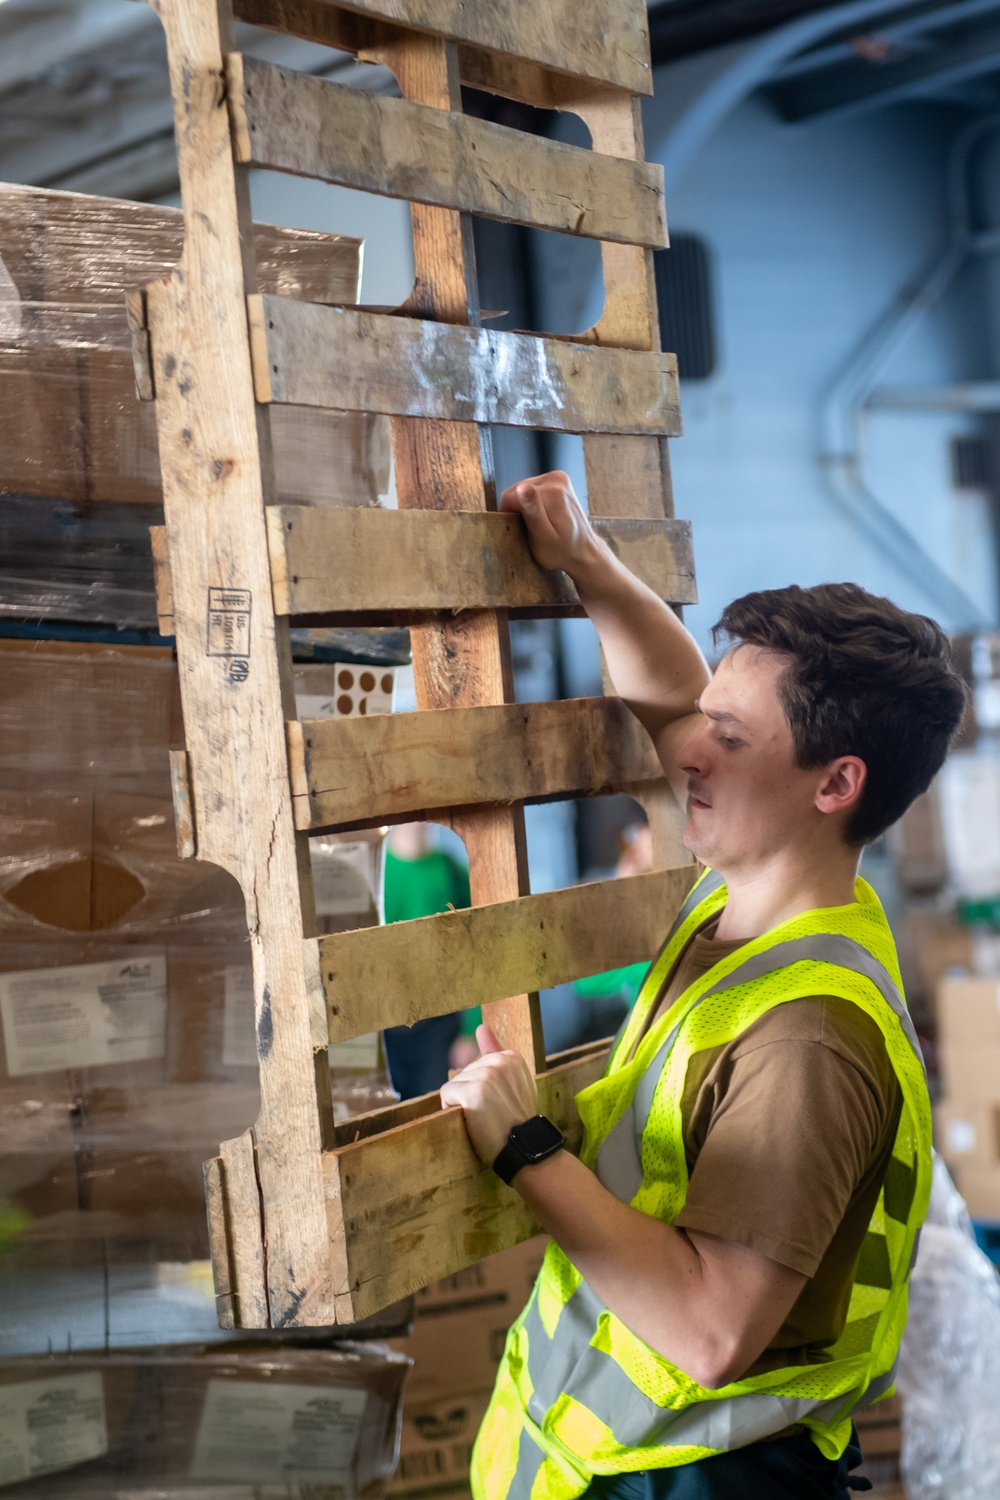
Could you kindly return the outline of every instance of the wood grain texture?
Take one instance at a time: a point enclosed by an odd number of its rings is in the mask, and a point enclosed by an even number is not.
[[[358,189],[536,227],[629,244],[658,247],[666,243],[661,168],[643,162],[622,160],[451,111],[385,97],[233,54],[226,62],[238,160]]]
[[[22,301],[85,305],[120,305],[123,291],[168,274],[181,257],[184,234],[183,213],[180,209],[21,185],[0,184],[0,255]],[[319,302],[355,302],[359,295],[362,241],[357,238],[255,223],[253,229],[259,291]]]
[[[418,709],[472,707],[514,701],[514,691],[507,617],[504,611],[478,611],[411,629]],[[393,422],[393,451],[400,508],[451,511],[490,511],[496,506],[489,432],[473,425],[399,418]],[[407,305],[414,314],[456,324],[480,322],[470,217],[435,205],[412,204],[411,209],[416,283]],[[512,899],[529,891],[523,809],[486,807],[456,814],[450,822],[469,852],[471,899],[476,904]],[[433,38],[402,36],[367,54],[393,71],[403,96],[412,102],[449,112],[461,108],[456,49]],[[545,1053],[537,995],[512,995],[487,1009],[486,1018],[505,1045],[519,1050],[536,1072],[545,1069]]]
[[[267,514],[275,608],[280,615],[317,615],[327,612],[407,611],[559,606],[574,606],[580,602],[572,582],[564,573],[541,569],[533,560],[519,516],[487,512],[344,510],[275,506]],[[662,519],[646,521],[623,520],[598,523],[597,528],[619,558],[662,597],[674,603],[694,601],[690,524]]]
[[[472,6],[463,0],[353,0],[335,6],[327,0],[236,0],[235,14],[242,19],[353,51],[364,45],[365,32],[351,27],[349,14],[477,48],[541,64],[560,72],[642,95],[652,93],[646,0],[620,0],[611,7],[602,0],[553,0],[543,9],[524,4],[524,0],[492,0]]]
[[[335,1317],[320,1153],[333,1125],[317,1092],[311,1019],[303,963],[303,939],[315,931],[306,839],[294,830],[283,720],[294,702],[287,629],[273,618],[264,506],[273,497],[268,415],[255,407],[245,313],[247,292],[255,290],[247,183],[234,170],[224,95],[223,56],[228,47],[215,0],[156,0],[167,37],[185,227],[182,263],[169,277],[146,288],[185,735],[192,773],[199,856],[233,873],[244,891],[252,952],[261,1101],[253,1149],[223,1145],[240,1313],[244,1326],[329,1324]],[[245,1297],[239,1269],[255,1262],[258,1240],[263,1247],[263,1294]],[[238,1169],[245,1189],[237,1210],[233,1174]]]
[[[395,822],[428,809],[598,794],[629,784],[662,779],[662,770],[647,734],[619,698],[594,698],[378,715],[367,718],[333,718],[289,723],[289,759],[298,828],[315,830],[377,818]]]
[[[589,508],[592,517],[616,517],[626,512],[652,519],[675,514],[667,437],[588,434],[583,441]],[[599,344],[610,343],[638,350],[656,351],[661,346],[652,254],[642,248],[602,244],[602,260],[605,288],[605,306],[592,335]],[[591,132],[594,149],[640,160],[643,155],[642,122],[638,101],[598,94],[576,106]],[[665,866],[684,865],[692,861],[680,838],[685,816],[667,784],[637,789],[635,794],[650,820],[656,862]]]
[[[361,1318],[412,1291],[538,1233],[539,1227],[514,1189],[506,1186],[474,1154],[459,1110],[446,1110],[326,1154],[324,1164],[332,1220],[348,1228],[347,1275],[337,1289],[338,1317],[343,1321]],[[578,1153],[583,1131],[573,1102],[576,1094],[602,1074],[608,1050],[604,1042],[588,1054],[538,1076],[539,1108],[565,1131],[569,1149]]]
[[[257,396],[260,401],[383,413],[387,415],[579,433],[600,432],[675,435],[680,431],[676,360],[673,355],[589,346],[560,340],[302,303],[282,298],[249,298]]]
[[[60,496],[74,501],[162,504],[162,483],[154,406],[137,399],[131,355],[124,350],[22,347],[0,340],[0,492]],[[386,418],[358,412],[335,412],[276,406],[271,414],[277,499],[317,505],[371,505],[387,490],[389,443]]]
[[[261,1201],[252,1131],[246,1131],[240,1136],[222,1143],[220,1149],[221,1175],[224,1203],[224,1221],[228,1234],[228,1256],[226,1261],[230,1274],[231,1303],[235,1327],[267,1327],[270,1317],[264,1244],[261,1222]],[[213,1271],[221,1250],[213,1247]]]
[[[306,943],[309,982],[325,995],[331,1041],[349,1038],[388,1023],[413,1025],[417,1020],[526,991],[549,987],[609,969],[653,958],[695,877],[693,865],[677,869],[593,883],[380,927],[320,937]]]
[[[227,1330],[236,1328],[234,1280],[230,1256],[231,1230],[228,1219],[224,1182],[224,1167],[221,1157],[210,1159],[203,1166],[209,1234],[209,1241],[215,1291],[217,1316],[220,1328]]]

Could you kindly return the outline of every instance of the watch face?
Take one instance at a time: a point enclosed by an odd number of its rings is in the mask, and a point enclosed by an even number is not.
[[[543,1115],[537,1115],[527,1121],[513,1128],[510,1134],[513,1142],[528,1161],[540,1160],[550,1153],[563,1142],[563,1136],[556,1126]]]

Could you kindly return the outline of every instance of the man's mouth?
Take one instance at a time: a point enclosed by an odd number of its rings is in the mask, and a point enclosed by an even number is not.
[[[688,799],[692,809],[698,808],[701,809],[710,808],[711,804],[704,796],[703,789],[689,786]]]

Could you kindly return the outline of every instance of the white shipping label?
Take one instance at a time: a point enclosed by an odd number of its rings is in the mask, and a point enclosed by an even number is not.
[[[319,1386],[216,1379],[208,1383],[198,1431],[190,1477],[197,1480],[242,1481],[257,1484],[346,1484],[350,1474],[367,1397],[364,1390]]]
[[[227,966],[224,977],[223,1042],[223,1066],[256,1066],[258,1062],[256,1047],[252,973],[247,967]]]
[[[376,905],[375,884],[375,868],[376,846],[364,842],[336,843],[311,841],[311,856],[316,915],[346,916],[370,912]]]
[[[953,1117],[946,1122],[946,1142],[947,1150],[952,1154],[957,1155],[968,1154],[975,1150],[976,1142],[976,1130],[973,1121]]]
[[[106,1454],[108,1450],[103,1382],[99,1372],[90,1372],[0,1386],[0,1486],[63,1470]]]
[[[100,963],[0,974],[0,1004],[9,1073],[16,1076],[62,1068],[94,1066],[162,1057],[165,1051],[166,1015],[166,959],[163,953],[139,955]]]

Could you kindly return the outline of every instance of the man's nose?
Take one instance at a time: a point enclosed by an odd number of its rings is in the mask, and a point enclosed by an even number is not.
[[[698,727],[692,734],[677,750],[675,758],[678,768],[686,774],[705,775],[709,766],[711,747],[710,737],[705,728]]]

